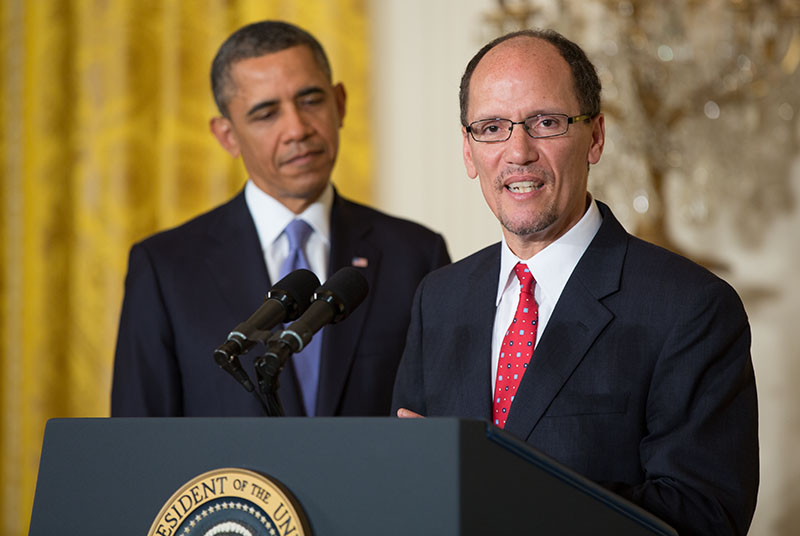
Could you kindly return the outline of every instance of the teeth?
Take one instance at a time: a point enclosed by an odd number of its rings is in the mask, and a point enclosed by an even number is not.
[[[525,193],[537,190],[542,187],[541,185],[537,185],[532,181],[523,181],[510,184],[507,187],[511,192],[516,193]]]

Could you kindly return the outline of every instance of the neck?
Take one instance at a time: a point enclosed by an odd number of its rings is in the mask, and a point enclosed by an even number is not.
[[[557,240],[575,226],[584,216],[592,201],[591,195],[587,191],[586,199],[582,210],[576,210],[571,218],[565,222],[557,220],[546,228],[538,232],[527,234],[516,234],[503,227],[502,231],[506,242],[510,250],[520,259],[525,260],[529,259]]]
[[[527,260],[534,256],[555,240],[539,240],[533,239],[530,235],[520,236],[503,229],[505,240],[510,250],[521,260]]]

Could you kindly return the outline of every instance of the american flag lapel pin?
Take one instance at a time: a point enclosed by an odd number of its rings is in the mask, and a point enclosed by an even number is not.
[[[368,265],[368,259],[365,257],[353,257],[351,265],[354,267],[362,268],[366,268]]]

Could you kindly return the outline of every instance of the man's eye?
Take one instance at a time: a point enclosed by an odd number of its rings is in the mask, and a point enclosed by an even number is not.
[[[478,126],[478,130],[479,134],[495,134],[501,130],[501,125],[496,122],[486,122]]]
[[[323,96],[315,95],[313,96],[309,96],[305,97],[300,100],[300,104],[303,106],[315,106],[323,102]]]
[[[545,117],[540,117],[534,128],[538,128],[546,130],[552,130],[561,128],[562,123],[558,117],[547,116]]]
[[[266,108],[260,110],[256,113],[251,116],[251,120],[257,121],[261,121],[270,120],[275,118],[277,114],[277,109],[271,108]]]

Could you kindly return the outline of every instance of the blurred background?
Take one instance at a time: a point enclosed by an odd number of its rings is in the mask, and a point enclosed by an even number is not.
[[[500,229],[463,167],[457,96],[459,80],[468,59],[490,38],[523,27],[554,27],[583,46],[596,65],[604,86],[607,139],[605,155],[589,176],[593,196],[609,203],[629,231],[695,259],[731,282],[743,298],[753,329],[753,356],[760,398],[761,488],[751,535],[795,535],[800,527],[800,460],[793,446],[800,442],[800,352],[794,338],[800,311],[800,3],[795,0],[676,0],[668,2],[601,0],[37,0],[1,0],[0,13],[0,533],[13,536],[27,534],[45,422],[52,417],[108,417],[111,370],[129,246],[153,232],[175,225],[231,197],[246,180],[241,164],[218,147],[207,126],[215,112],[207,75],[217,46],[236,28],[259,19],[278,18],[299,24],[317,36],[330,55],[335,79],[345,82],[349,104],[333,181],[344,195],[429,226],[445,235],[455,260],[499,239]]]

